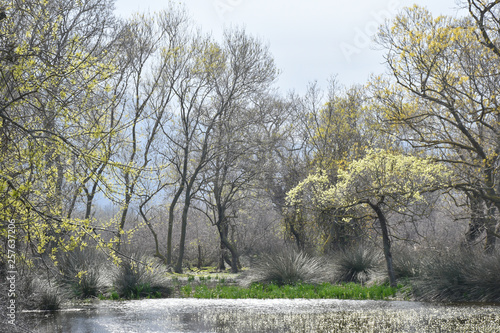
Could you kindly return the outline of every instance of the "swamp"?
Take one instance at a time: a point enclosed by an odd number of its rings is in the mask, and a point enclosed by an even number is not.
[[[224,27],[220,34],[210,33],[186,10],[192,2],[164,1],[164,10],[140,12],[123,18],[114,9],[126,0],[0,0],[0,330],[10,332],[434,332],[500,332],[500,0],[445,0],[460,7],[454,15],[439,15],[420,5],[384,11],[385,18],[371,34],[386,70],[358,84],[346,85],[334,75],[324,84],[314,81],[285,93],[278,84],[282,72],[273,51],[277,48],[238,24]],[[309,59],[299,67],[307,73],[316,61]],[[252,2],[229,1],[245,8]],[[336,6],[335,13],[344,13],[347,7]]]

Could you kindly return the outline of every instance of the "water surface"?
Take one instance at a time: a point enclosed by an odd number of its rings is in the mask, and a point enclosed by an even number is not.
[[[158,332],[236,332],[240,333],[253,332],[427,332],[500,332],[500,306],[489,305],[437,305],[416,302],[394,301],[316,300],[295,299],[291,300],[276,299],[270,300],[244,299],[237,300],[156,299],[154,300],[119,301],[101,301],[89,309],[67,309],[47,316],[39,313],[28,313],[34,331],[42,333],[58,333],[67,332],[76,333],[105,332],[122,333],[137,332],[141,333]]]

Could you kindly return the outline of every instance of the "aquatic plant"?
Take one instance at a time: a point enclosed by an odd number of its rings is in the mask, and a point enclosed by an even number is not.
[[[55,311],[59,309],[60,309],[61,304],[61,300],[57,294],[49,291],[43,291],[40,296],[39,302],[37,308],[40,310],[51,311]]]
[[[31,294],[29,296],[29,301],[23,304],[26,308],[47,311],[54,311],[60,309],[62,303],[66,298],[65,292],[63,292],[53,284],[51,284],[44,279],[36,277],[28,281],[29,285],[24,291],[25,292],[29,289],[31,290]]]
[[[338,299],[349,299],[364,300],[369,299],[376,300],[385,299],[395,296],[399,288],[392,288],[387,285],[376,285],[368,287],[353,283],[334,285],[329,283],[315,284],[304,284],[300,283],[293,285],[282,285],[254,283],[248,287],[220,285],[211,288],[206,285],[200,285],[195,287],[194,291],[190,288],[186,290],[185,296],[199,298],[216,298],[243,299],[247,298],[266,299],[285,298],[292,299],[296,298],[315,299],[327,299],[331,298]]]

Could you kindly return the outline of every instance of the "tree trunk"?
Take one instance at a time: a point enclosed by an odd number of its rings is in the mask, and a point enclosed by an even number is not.
[[[177,273],[182,273],[182,269],[183,259],[185,248],[185,244],[187,228],[187,222],[188,214],[190,203],[190,191],[187,191],[182,215],[181,226],[181,233],[179,247],[179,255],[177,259],[177,262],[173,270]]]
[[[485,253],[490,254],[494,253],[496,240],[495,230],[497,225],[495,216],[496,210],[495,206],[492,204],[487,204],[487,214],[485,223],[486,231],[486,239],[484,249]]]
[[[143,209],[145,204],[150,200],[148,200],[144,202],[139,206],[139,211],[144,221],[150,230],[153,236],[155,245],[155,252],[154,256],[158,258],[163,261],[164,264],[168,266],[167,262],[167,258],[163,255],[161,253],[159,247],[159,243],[157,234]]]
[[[131,191],[129,191],[128,183],[128,181],[126,185],[127,187],[124,205],[123,204],[122,212],[118,229],[117,234],[117,240],[115,248],[118,251],[120,251],[122,238],[121,240],[122,233],[124,230],[129,207],[131,200]]]
[[[472,245],[478,239],[480,235],[484,230],[485,223],[484,220],[484,207],[481,199],[477,194],[472,193],[468,196],[469,200],[469,204],[471,212],[471,218],[469,222],[468,230],[466,233],[466,240],[468,245]]]
[[[294,237],[297,248],[299,251],[303,251],[305,248],[305,241],[302,240],[302,236],[300,231],[296,230],[295,225],[298,219],[302,218],[301,217],[297,217],[297,213],[293,211],[292,215],[293,214],[292,216],[288,215],[285,216],[285,222],[288,226],[289,230],[293,237]]]
[[[217,268],[218,271],[223,271],[226,269],[225,264],[224,252],[225,250],[224,245],[222,241],[220,241],[220,245],[219,262]]]
[[[184,187],[182,184],[175,194],[170,205],[169,210],[168,221],[167,240],[167,244],[166,263],[169,267],[172,263],[172,247],[173,247],[172,243],[173,227],[174,219],[175,207],[181,194],[182,194]]]
[[[388,273],[389,281],[391,287],[397,287],[397,283],[393,266],[393,262],[392,258],[390,238],[389,237],[386,218],[378,204],[377,205],[369,203],[369,204],[376,213],[379,220],[382,232],[383,240],[383,244],[384,254],[386,262]]]
[[[197,268],[200,269],[201,269],[203,265],[202,248],[201,244],[199,242],[198,247],[198,257]]]
[[[234,273],[238,273],[239,271],[238,267],[239,257],[237,250],[235,246],[229,242],[228,237],[228,226],[226,225],[222,225],[218,224],[217,226],[218,228],[221,241],[222,245],[230,251],[231,255],[231,272]]]

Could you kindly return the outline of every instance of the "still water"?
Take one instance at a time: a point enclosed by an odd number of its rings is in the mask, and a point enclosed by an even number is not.
[[[301,299],[289,300],[270,300],[242,299],[238,300],[154,299],[152,300],[120,301],[101,301],[89,309],[69,309],[49,315],[38,313],[24,314],[30,318],[30,325],[34,332],[47,333],[69,332],[73,333],[136,332],[144,333],[155,332],[235,332],[239,333],[256,332],[424,332],[500,332],[500,306],[488,305],[438,305],[415,302],[395,301],[310,300]]]

